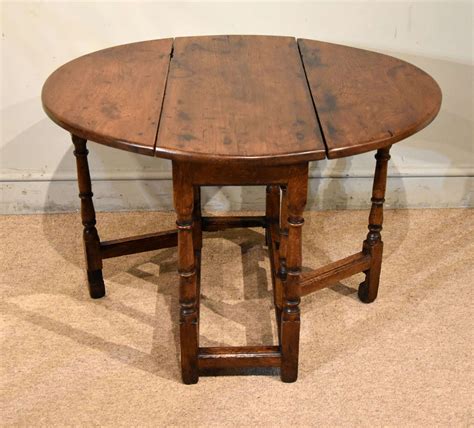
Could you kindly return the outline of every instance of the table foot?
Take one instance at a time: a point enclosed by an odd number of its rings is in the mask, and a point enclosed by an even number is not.
[[[101,298],[105,296],[105,286],[103,278],[102,270],[96,270],[94,271],[87,271],[88,284],[89,292],[91,298],[96,299]]]
[[[281,324],[282,358],[280,377],[282,382],[289,383],[295,382],[298,376],[299,342],[300,330],[299,309],[296,315],[298,319],[288,319],[283,311]]]
[[[368,300],[368,287],[365,281],[361,283],[360,282],[358,289],[358,296],[361,302],[362,301],[364,303],[370,303],[372,302]]]

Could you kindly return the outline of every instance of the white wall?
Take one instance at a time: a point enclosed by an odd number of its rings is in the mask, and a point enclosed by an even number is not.
[[[277,34],[318,39],[376,50],[408,60],[429,72],[439,83],[443,91],[443,107],[436,121],[428,128],[394,147],[390,171],[388,207],[416,207],[473,206],[473,172],[473,3],[452,1],[436,2],[389,2],[375,1],[353,2],[219,2],[213,3],[193,2],[51,2],[1,2],[2,29],[1,48],[2,61],[0,182],[1,188],[0,213],[18,213],[73,210],[78,207],[73,154],[68,134],[47,119],[41,108],[40,93],[43,82],[53,70],[67,61],[88,52],[127,42],[174,36],[210,34]],[[91,144],[91,164],[97,208],[104,210],[133,209],[171,209],[170,161],[149,158]],[[316,209],[367,207],[374,164],[372,154],[352,158],[312,164],[309,207]],[[207,209],[261,209],[264,196],[262,189],[209,189],[206,193]]]

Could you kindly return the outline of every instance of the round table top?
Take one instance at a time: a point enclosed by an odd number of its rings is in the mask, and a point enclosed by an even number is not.
[[[235,36],[188,37],[139,42],[106,49],[80,57],[60,67],[47,80],[43,88],[42,99],[45,111],[53,121],[72,133],[86,139],[125,150],[176,160],[208,162],[221,161],[239,161],[270,165],[344,157],[388,146],[419,131],[433,120],[441,106],[441,91],[436,82],[424,71],[406,62],[393,57],[369,51],[320,41],[274,36]]]

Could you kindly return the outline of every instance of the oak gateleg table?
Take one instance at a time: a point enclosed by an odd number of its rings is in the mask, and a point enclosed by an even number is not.
[[[382,260],[381,230],[390,146],[420,130],[435,118],[441,105],[441,89],[428,74],[407,62],[379,53],[318,41],[272,36],[204,36],[147,41],[114,47],[83,56],[62,66],[50,76],[43,87],[42,100],[45,111],[52,120],[71,133],[76,156],[86,263],[90,297],[99,298],[105,295],[102,267],[103,259],[178,246],[181,360],[183,382],[188,384],[197,383],[200,373],[232,368],[279,367],[282,381],[291,383],[297,379],[300,323],[300,298],[360,272],[366,274],[357,294],[362,302],[371,303],[377,296]],[[200,268],[203,231],[208,232],[239,227],[263,227],[269,252],[278,336],[278,345],[230,347],[199,347]],[[172,160],[174,202],[177,218],[177,229],[123,239],[101,242],[97,231],[86,145],[88,140],[111,147]],[[308,162],[350,156],[376,150],[376,164],[367,236],[360,252],[310,272],[301,274],[303,211],[307,202]],[[266,212],[263,216],[207,217],[201,215],[200,188],[212,186],[266,185]]]

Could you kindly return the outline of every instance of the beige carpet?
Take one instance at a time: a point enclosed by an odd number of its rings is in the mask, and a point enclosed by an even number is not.
[[[83,267],[79,214],[0,217],[1,235],[2,331],[2,398],[1,421],[3,426],[416,426],[467,426],[472,424],[472,307],[474,212],[470,210],[403,210],[386,212],[384,229],[385,253],[379,299],[369,306],[357,301],[356,290],[361,274],[304,298],[302,305],[302,328],[299,381],[284,385],[276,375],[205,377],[192,387],[181,384],[178,361],[176,252],[172,249],[107,260],[104,267],[108,297],[94,301],[88,298]],[[201,343],[208,346],[272,343],[275,336],[267,258],[261,230],[234,230],[217,234],[207,234],[204,244]],[[359,251],[366,232],[367,212],[363,211],[308,212],[304,232],[304,268],[314,268]],[[103,240],[173,227],[174,215],[169,213],[98,214],[99,231]]]

